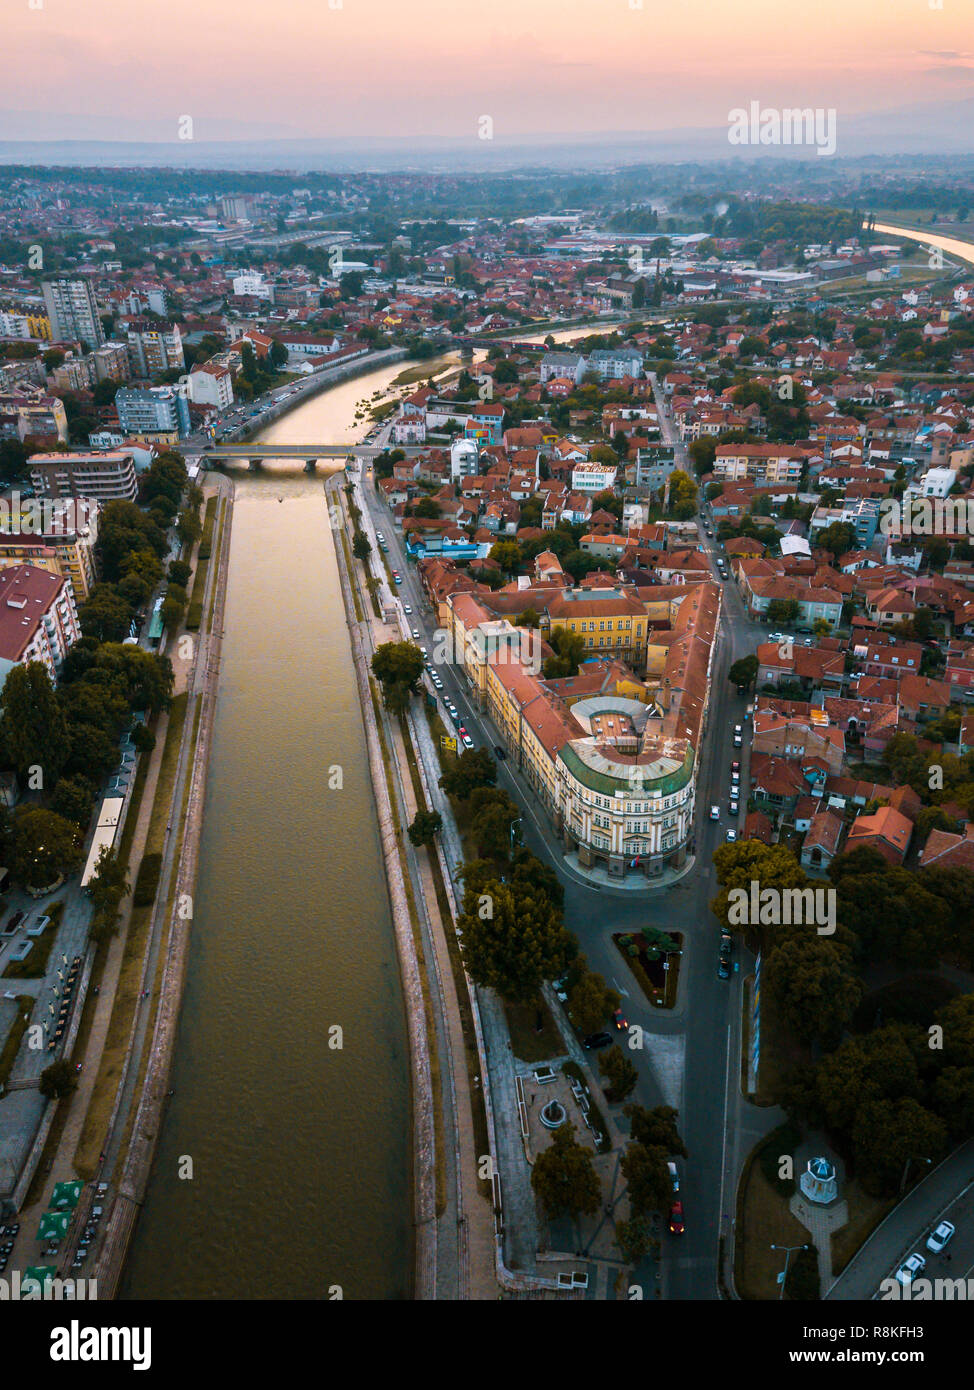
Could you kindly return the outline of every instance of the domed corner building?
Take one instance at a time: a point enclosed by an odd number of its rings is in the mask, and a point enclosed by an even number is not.
[[[695,754],[692,742],[673,719],[656,705],[622,697],[602,696],[574,702],[570,715],[585,731],[584,736],[571,739],[558,750],[559,824],[566,850],[576,853],[582,867],[604,867],[613,878],[637,871],[650,878],[683,865],[692,846],[695,776]]]

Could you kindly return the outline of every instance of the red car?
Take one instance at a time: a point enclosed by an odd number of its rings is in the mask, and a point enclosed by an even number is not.
[[[682,1202],[676,1199],[671,1206],[669,1221],[669,1232],[675,1235],[683,1235],[685,1230],[684,1223]]]
[[[624,1016],[622,1010],[619,1009],[614,1012],[613,1017],[617,1029],[623,1030],[628,1028],[628,1021]]]

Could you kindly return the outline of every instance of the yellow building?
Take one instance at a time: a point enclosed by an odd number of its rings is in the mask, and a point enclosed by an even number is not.
[[[32,337],[49,341],[51,340],[51,327],[49,318],[47,314],[38,312],[28,312],[26,316],[29,332]]]
[[[616,589],[598,590],[570,590],[549,601],[545,611],[550,635],[561,627],[582,637],[586,655],[617,657],[639,672],[645,668],[649,620],[642,602]]]

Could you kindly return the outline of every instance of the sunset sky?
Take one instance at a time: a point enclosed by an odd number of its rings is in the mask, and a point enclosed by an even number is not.
[[[491,115],[497,135],[653,130],[724,125],[729,110],[757,98],[763,105],[835,107],[842,115],[974,96],[973,0],[945,0],[938,10],[927,0],[818,0],[813,4],[788,4],[778,0],[641,0],[548,0],[340,0],[260,0],[43,0],[43,9],[29,9],[29,0],[4,0],[1,24],[8,56],[0,108],[0,138],[174,139],[180,115],[193,116],[196,138],[383,136],[475,138],[478,116]]]

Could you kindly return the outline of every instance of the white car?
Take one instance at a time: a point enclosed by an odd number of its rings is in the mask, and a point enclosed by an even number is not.
[[[926,1248],[934,1254],[939,1254],[943,1251],[955,1232],[955,1226],[950,1222],[945,1220],[940,1223],[927,1239]]]
[[[925,1258],[917,1253],[912,1253],[896,1272],[895,1278],[902,1286],[908,1286],[918,1274],[922,1272],[926,1264]]]
[[[407,615],[412,615],[412,609],[409,604],[403,604],[403,612]]]
[[[413,639],[419,639],[420,633],[418,629],[414,628],[411,631],[411,635]]]
[[[420,645],[419,649],[423,657],[426,658],[427,656],[427,649],[424,645]]]
[[[713,821],[719,821],[720,817],[720,813],[719,806],[713,804],[710,809],[710,819]]]
[[[461,737],[464,748],[469,750],[474,748],[474,743],[468,734],[463,734]]]
[[[736,829],[732,827],[728,827],[725,833],[725,838],[727,842],[735,842],[737,837]]]

